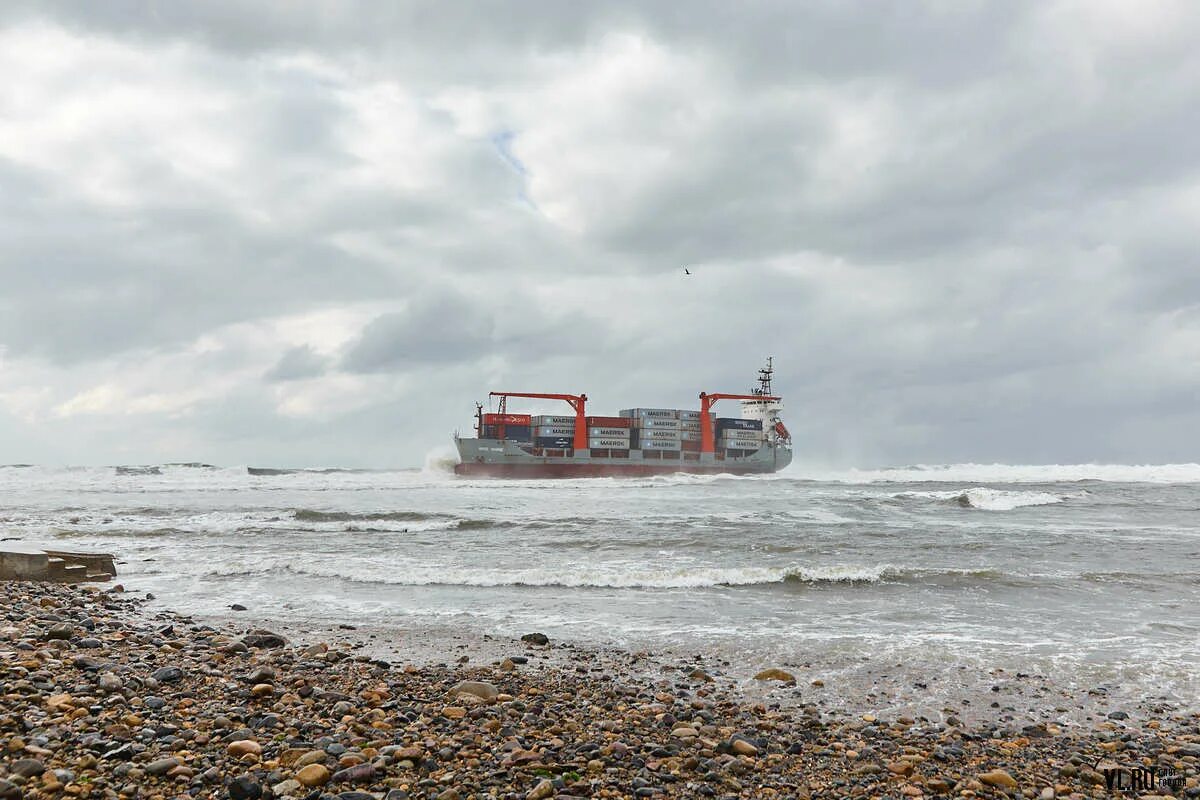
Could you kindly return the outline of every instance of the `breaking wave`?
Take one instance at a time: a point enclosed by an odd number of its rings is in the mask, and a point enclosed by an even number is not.
[[[991,569],[907,569],[886,565],[835,565],[819,567],[746,567],[734,568],[702,567],[661,570],[620,569],[615,567],[585,568],[570,572],[538,568],[487,569],[409,564],[356,563],[348,564],[317,560],[300,562],[290,559],[276,561],[248,570],[243,566],[208,571],[205,576],[218,578],[260,576],[280,572],[304,577],[342,580],[354,584],[410,586],[612,589],[709,589],[781,586],[811,587],[892,584],[962,585],[969,586],[991,583],[1025,586],[1037,581],[1037,576],[1011,575]]]
[[[337,522],[405,521],[418,521],[447,518],[448,514],[428,513],[409,511],[374,512],[358,513],[354,512],[326,511],[307,509],[296,509],[292,517],[297,521],[314,523]]]
[[[936,482],[959,483],[1056,483],[1093,481],[1100,482],[1178,484],[1200,483],[1200,463],[1148,465],[1094,464],[1059,465],[1019,465],[966,463],[946,465],[916,465],[878,469],[855,469],[825,472],[794,467],[780,474],[791,478],[840,483],[877,483],[886,482],[909,483]]]
[[[984,487],[976,487],[964,490],[936,491],[913,491],[896,493],[890,496],[897,499],[931,499],[952,502],[965,508],[993,511],[1004,511],[1030,506],[1050,505],[1064,502],[1068,498],[1046,492],[992,489]]]

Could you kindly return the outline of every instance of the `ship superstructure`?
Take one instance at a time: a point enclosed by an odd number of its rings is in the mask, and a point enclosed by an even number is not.
[[[517,392],[490,392],[491,397],[500,399],[497,412],[484,413],[482,404],[476,404],[476,438],[454,437],[460,460],[454,471],[461,475],[518,478],[633,476],[680,472],[691,473],[771,473],[788,466],[792,457],[790,436],[781,420],[782,400],[771,392],[772,360],[759,373],[758,386],[748,394],[699,393],[700,409],[634,408],[621,410],[616,416],[589,416],[586,412],[587,395]],[[565,401],[574,413],[567,415],[533,415],[508,412],[508,398]],[[712,407],[721,400],[739,400],[742,414],[741,418],[716,418]]]

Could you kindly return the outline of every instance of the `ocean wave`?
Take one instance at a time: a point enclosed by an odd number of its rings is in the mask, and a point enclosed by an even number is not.
[[[975,487],[963,490],[935,491],[912,491],[893,493],[891,497],[897,499],[929,499],[952,502],[965,508],[993,511],[1005,511],[1023,507],[1058,504],[1066,501],[1066,497],[1045,492],[1034,491],[1002,490],[983,487]]]
[[[296,509],[293,514],[293,518],[298,521],[315,523],[336,522],[385,521],[418,521],[447,518],[447,514],[410,511],[360,512],[326,511],[310,509]]]
[[[1017,465],[965,463],[945,465],[914,465],[892,468],[819,471],[795,467],[778,474],[792,479],[851,484],[944,482],[949,483],[1069,483],[1090,481],[1101,482],[1175,484],[1200,483],[1200,463],[1148,465],[1094,464],[1059,465]]]

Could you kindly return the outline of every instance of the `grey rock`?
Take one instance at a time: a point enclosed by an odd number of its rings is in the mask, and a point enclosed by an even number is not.
[[[172,769],[180,764],[179,759],[173,758],[165,758],[154,761],[145,766],[145,771],[152,775],[159,776],[164,775]]]
[[[144,698],[143,702],[146,707],[155,710],[165,707],[166,701],[160,697],[151,695]]]
[[[523,635],[521,641],[540,646],[544,646],[549,644],[549,638],[545,634],[536,632]]]
[[[12,775],[16,775],[25,778],[31,778],[42,774],[45,770],[45,766],[40,760],[28,758],[18,760],[12,764],[9,771]]]
[[[156,670],[152,675],[154,679],[162,683],[170,683],[178,681],[182,679],[184,675],[183,670],[177,666],[166,666]]]
[[[231,781],[228,785],[227,789],[230,800],[258,800],[262,794],[262,787],[252,778],[248,776],[242,776]]]
[[[266,630],[257,630],[245,636],[240,640],[242,644],[249,648],[264,649],[280,648],[286,646],[286,641],[282,636]]]
[[[63,622],[51,626],[44,635],[44,638],[48,640],[69,640],[74,633],[74,624]]]

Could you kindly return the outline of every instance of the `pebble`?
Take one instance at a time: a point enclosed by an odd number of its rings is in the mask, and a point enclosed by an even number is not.
[[[768,668],[755,674],[754,679],[758,681],[778,681],[786,683],[796,683],[796,677],[789,672],[776,668]]]
[[[1194,770],[1200,751],[1200,717],[1170,710],[1155,713],[1154,727],[1137,727],[1143,707],[1130,708],[1128,719],[1096,711],[1095,727],[1074,730],[982,708],[960,709],[967,725],[944,708],[927,719],[886,697],[861,704],[897,709],[894,724],[838,707],[833,696],[818,706],[800,705],[796,692],[771,692],[772,702],[746,699],[764,689],[731,684],[740,666],[687,661],[655,662],[634,654],[606,654],[564,644],[518,672],[526,656],[511,656],[512,672],[485,665],[486,654],[447,658],[449,664],[388,666],[354,639],[294,647],[270,631],[234,631],[143,606],[141,595],[90,592],[78,587],[0,582],[0,800],[216,797],[357,800],[501,797],[685,798],[930,797],[983,798],[1003,793],[1022,800],[1102,795],[1104,776],[1090,767],[1102,757],[1148,758]],[[73,655],[76,639],[46,639],[49,625],[66,620],[104,644],[97,658]],[[794,683],[786,673],[768,680]],[[1070,703],[1063,693],[1050,706]]]
[[[314,763],[306,765],[296,773],[295,780],[304,786],[310,788],[322,786],[330,781],[331,775],[330,771],[321,764]]]

